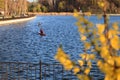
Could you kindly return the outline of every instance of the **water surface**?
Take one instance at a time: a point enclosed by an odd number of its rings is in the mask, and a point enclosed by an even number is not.
[[[75,60],[79,58],[79,53],[82,53],[83,49],[83,45],[80,40],[79,33],[75,24],[76,20],[73,16],[38,16],[34,19],[26,22],[20,22],[22,23],[8,25],[4,26],[0,26],[0,61],[15,61],[34,62],[39,62],[39,60],[41,60],[45,62],[54,62],[54,56],[56,53],[57,49],[60,44],[64,45],[63,46],[64,51],[71,56],[71,59]],[[110,19],[110,23],[116,21],[120,22],[120,16],[112,16]],[[97,18],[94,16],[93,15],[90,19],[92,22],[97,23],[103,23],[103,20],[98,20],[97,22]],[[40,27],[42,27],[44,31],[46,34],[46,36],[42,37],[39,35],[38,34]],[[39,28],[37,25],[39,21],[41,24],[41,25]]]

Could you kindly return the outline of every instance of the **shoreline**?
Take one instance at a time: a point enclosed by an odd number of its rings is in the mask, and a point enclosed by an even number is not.
[[[2,20],[0,21],[0,25],[6,25],[10,24],[23,22],[26,21],[31,20],[37,17],[35,16],[31,16],[33,17],[28,17],[15,19]]]
[[[11,19],[13,18],[10,19],[0,20],[0,27],[2,25],[6,25],[16,23],[22,22],[34,19],[35,18],[37,17],[35,16],[31,16],[31,17],[17,18]],[[74,13],[70,12],[63,12],[59,13],[55,12],[50,12],[52,13],[29,13],[29,14],[41,16],[73,16]],[[120,14],[106,14],[109,16],[120,16]],[[91,14],[93,16],[97,14]]]
[[[57,15],[67,16],[71,16],[75,13],[69,12],[54,12],[42,13],[43,12],[35,13],[37,12],[33,13],[29,12],[29,14],[39,15],[44,16],[54,15],[52,16]],[[120,16],[120,14],[108,14],[106,15],[116,16]],[[96,14],[90,14],[93,15],[98,15]]]
[[[54,15],[52,16],[57,15],[63,15],[64,16],[69,15],[73,15],[73,13],[67,12],[62,12],[58,13],[56,12],[52,12],[48,13],[50,12],[46,13],[40,13],[42,12],[37,13],[33,13],[29,12],[29,14],[39,15],[44,16]]]

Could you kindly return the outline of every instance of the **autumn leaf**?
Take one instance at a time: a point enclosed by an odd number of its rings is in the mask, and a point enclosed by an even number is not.
[[[78,73],[80,70],[80,68],[76,66],[76,67],[73,68],[73,70],[74,74]]]
[[[98,29],[98,33],[101,34],[103,33],[105,29],[105,25],[103,24],[96,24],[96,25]]]
[[[100,41],[103,45],[104,44],[106,43],[106,39],[105,35],[100,35]]]
[[[82,35],[81,36],[81,40],[84,41],[87,39],[86,36]]]
[[[119,37],[118,36],[114,36],[111,40],[110,42],[112,47],[116,50],[119,50]]]
[[[90,71],[90,68],[86,68],[84,72],[87,76],[88,75]]]
[[[82,60],[78,60],[79,65],[82,66],[84,65],[84,61]]]

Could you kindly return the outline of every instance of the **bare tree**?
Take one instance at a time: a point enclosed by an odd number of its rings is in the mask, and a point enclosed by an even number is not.
[[[20,15],[21,14],[25,14],[27,11],[27,0],[4,0],[5,6],[4,4],[5,10],[5,14],[11,16]]]

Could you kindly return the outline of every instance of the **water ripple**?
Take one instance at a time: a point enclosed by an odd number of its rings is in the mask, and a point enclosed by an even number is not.
[[[54,62],[54,56],[60,43],[61,45],[62,43],[64,51],[72,57],[70,58],[74,60],[79,58],[78,55],[78,54],[82,52],[83,46],[83,45],[80,41],[79,34],[76,26],[75,25],[76,20],[74,17],[70,16],[37,16],[37,18],[33,20],[26,22],[19,23],[17,24],[13,24],[5,26],[0,26],[0,61],[18,61],[35,62],[39,62],[39,60],[45,61],[48,62]],[[46,36],[44,37],[40,37],[38,34],[40,27],[37,26],[38,21],[39,22],[41,23],[41,26],[46,34]],[[96,18],[92,16],[91,20],[96,23]],[[120,18],[117,17],[117,21],[120,21]],[[114,20],[115,20],[113,16],[113,20],[109,21],[111,22]],[[101,23],[103,22],[101,21],[97,21]]]

